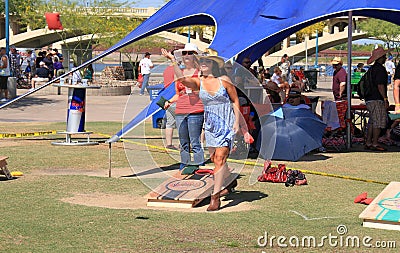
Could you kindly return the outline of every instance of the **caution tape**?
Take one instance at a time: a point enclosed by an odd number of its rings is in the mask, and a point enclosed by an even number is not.
[[[19,133],[6,133],[0,134],[0,139],[11,138],[16,138],[31,137],[35,137],[40,136],[57,134],[57,131],[55,130],[52,130],[48,131],[31,132]]]
[[[387,182],[383,182],[375,180],[358,178],[349,176],[339,175],[328,173],[310,170],[302,169],[290,168],[286,168],[289,169],[294,170],[298,170],[306,174],[321,175],[319,176],[331,177],[350,180],[371,183],[386,185],[390,184]],[[227,161],[230,162],[246,165],[261,167],[265,167],[264,166],[263,164],[250,161],[239,160],[235,159],[228,158]],[[166,150],[168,149],[159,146],[151,145],[138,142],[136,142],[124,139],[120,139],[121,141],[143,146],[146,146],[150,148],[161,150]],[[100,134],[102,133],[96,133],[98,134],[107,137],[111,137],[110,135]],[[178,152],[180,151],[175,151]]]
[[[147,144],[139,142],[132,141],[127,139],[121,138],[120,140],[121,142],[125,142],[133,144],[140,146],[143,146],[154,149],[166,151],[166,150],[174,152],[180,152],[177,150],[168,149],[166,148],[154,145]],[[109,138],[112,136],[106,134],[100,133],[95,133],[95,134]]]

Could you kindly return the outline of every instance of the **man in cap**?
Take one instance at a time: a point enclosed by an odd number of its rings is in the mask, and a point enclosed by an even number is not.
[[[346,99],[347,95],[346,86],[347,74],[343,67],[342,68],[343,63],[341,58],[339,57],[334,57],[334,58],[331,62],[332,65],[334,69],[333,77],[332,90],[334,98],[335,101],[344,100]]]
[[[387,81],[388,79],[386,70],[384,66],[387,50],[384,50],[381,46],[372,51],[372,56],[368,59],[367,64],[374,63],[368,71],[371,71],[371,80],[368,81],[370,92],[365,95],[366,106],[370,116],[369,119],[369,126],[365,145],[365,149],[377,151],[385,151],[386,149],[378,145],[378,139],[382,128],[387,128],[387,109],[389,105],[387,93]]]
[[[21,61],[21,57],[16,48],[15,45],[11,45],[10,48],[10,54],[9,52],[10,60],[10,66],[11,76],[14,77],[18,77],[20,74]]]
[[[139,71],[143,76],[143,81],[142,86],[140,91],[140,95],[144,95],[144,89],[147,89],[148,84],[151,72],[150,70],[154,67],[154,66],[151,60],[150,59],[150,55],[152,55],[148,52],[146,52],[144,57],[139,63]]]

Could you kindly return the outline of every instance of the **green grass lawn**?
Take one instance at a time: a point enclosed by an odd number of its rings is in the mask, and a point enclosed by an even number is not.
[[[380,251],[375,248],[370,249],[362,246],[358,248],[331,246],[325,240],[325,246],[305,249],[292,247],[284,248],[278,246],[277,239],[273,239],[273,248],[269,244],[264,247],[258,246],[257,239],[267,233],[270,240],[272,236],[297,237],[312,236],[319,240],[325,236],[338,236],[337,227],[344,224],[348,231],[346,235],[373,238],[373,242],[378,240],[397,241],[396,248],[400,248],[400,232],[365,228],[358,216],[367,206],[353,203],[354,197],[363,192],[368,192],[368,197],[376,197],[386,185],[308,174],[309,185],[286,188],[283,184],[261,183],[249,184],[249,179],[254,167],[246,165],[241,171],[237,191],[225,197],[222,211],[214,213],[144,208],[136,209],[116,209],[68,203],[62,200],[81,194],[100,194],[117,195],[141,198],[150,191],[143,182],[136,177],[114,177],[88,176],[87,171],[108,171],[108,145],[103,143],[97,146],[83,147],[52,146],[51,141],[61,141],[64,137],[60,135],[47,135],[33,138],[0,139],[0,154],[8,156],[9,170],[24,172],[24,176],[14,180],[0,180],[1,203],[0,252],[264,252],[294,252],[298,251],[325,252],[355,252]],[[291,167],[385,182],[398,181],[400,161],[397,151],[382,153],[364,152],[361,147],[354,147],[352,152],[312,154],[297,162],[285,162],[286,166]],[[144,168],[153,164],[168,166],[176,162],[175,158],[160,150],[149,148],[143,144],[162,146],[161,131],[147,124],[144,128],[134,130],[129,136],[130,144],[115,143],[112,149],[112,168],[116,170],[131,167]],[[15,133],[27,131],[65,130],[65,123],[6,123],[0,126],[0,133]],[[88,131],[112,135],[122,127],[120,123],[101,122],[89,123],[85,124]],[[102,142],[108,138],[94,134],[92,139]],[[74,176],[59,173],[67,170],[76,172]],[[242,205],[248,207],[240,211],[229,210]],[[143,154],[150,152],[151,163]],[[206,202],[199,205],[204,207]]]

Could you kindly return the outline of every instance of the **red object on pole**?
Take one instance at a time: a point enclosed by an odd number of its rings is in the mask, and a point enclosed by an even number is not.
[[[63,28],[63,27],[60,20],[60,14],[58,13],[45,13],[46,22],[47,22],[48,29],[53,30],[62,30]]]

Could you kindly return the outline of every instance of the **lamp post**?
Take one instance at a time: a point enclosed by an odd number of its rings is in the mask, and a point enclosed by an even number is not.
[[[190,38],[191,40],[190,36],[191,38],[190,33],[190,26],[188,26],[188,43],[190,43]]]
[[[6,52],[8,56],[9,48],[9,1],[7,0],[5,0],[5,31],[6,47]]]
[[[315,66],[314,66],[316,70],[318,67],[318,29],[316,32],[316,53],[315,62]]]
[[[308,35],[305,35],[305,70],[308,70],[308,50],[307,45]]]

